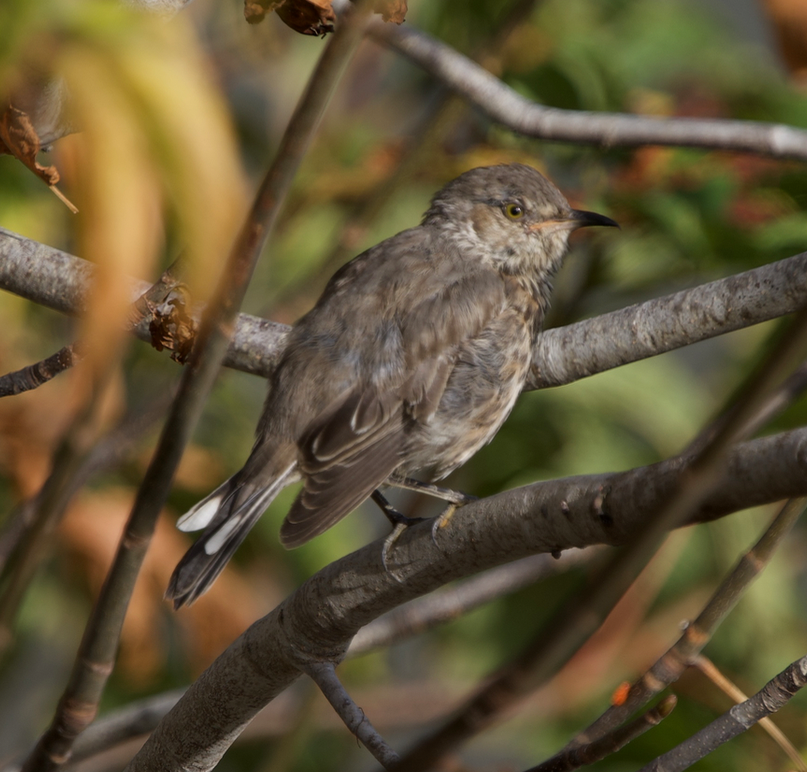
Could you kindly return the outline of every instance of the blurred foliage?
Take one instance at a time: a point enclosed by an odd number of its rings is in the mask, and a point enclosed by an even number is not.
[[[244,310],[290,323],[310,306],[345,249],[352,254],[418,221],[432,193],[450,177],[475,165],[519,160],[544,169],[578,205],[614,216],[623,231],[579,234],[557,283],[551,324],[562,324],[801,252],[807,242],[807,188],[798,165],[735,154],[656,148],[608,151],[549,144],[514,135],[459,103],[400,57],[367,42],[359,51],[301,170],[277,234],[257,270]],[[0,89],[9,89],[24,62],[71,77],[85,132],[55,144],[53,158],[83,213],[75,218],[18,162],[0,156],[0,226],[96,261],[114,260],[112,247],[92,245],[100,232],[130,257],[109,266],[154,279],[182,246],[207,252],[190,275],[210,280],[246,210],[226,128],[233,121],[243,165],[253,182],[261,177],[323,44],[297,35],[271,16],[260,26],[247,26],[236,5],[198,0],[172,22],[157,22],[97,1],[35,4],[19,1],[0,5]],[[516,91],[545,104],[564,108],[765,120],[807,127],[807,102],[778,67],[776,53],[742,36],[726,17],[684,0],[546,0],[501,36],[516,3],[448,0],[440,3],[410,2],[409,21],[470,55],[481,55]],[[276,532],[295,491],[281,494],[210,593],[191,608],[174,615],[161,600],[167,577],[188,543],[171,525],[176,515],[242,465],[265,392],[263,382],[249,375],[223,372],[183,466],[132,605],[106,707],[186,683],[259,614],[267,612],[311,572],[385,532],[385,521],[368,505],[313,542],[290,554],[279,547]],[[736,388],[777,327],[764,325],[558,389],[524,396],[496,439],[448,482],[478,496],[549,477],[625,469],[679,452]],[[603,709],[619,682],[636,676],[677,638],[680,621],[692,616],[773,514],[768,507],[674,535],[594,642],[508,722],[478,738],[461,753],[473,769],[521,769],[550,754]],[[5,652],[0,683],[0,746],[4,755],[21,749],[43,727],[61,690],[86,616],[155,439],[150,431],[122,464],[99,473],[75,501],[20,615],[14,646]],[[538,630],[549,613],[585,587],[585,569],[504,598],[431,633],[342,666],[354,696],[394,745],[402,748]],[[706,649],[709,658],[750,693],[804,652],[805,533],[798,530]],[[5,513],[39,488],[61,431],[80,370],[0,405],[0,502]],[[317,695],[292,733],[245,741],[222,761],[221,770],[340,770],[366,764],[364,753],[342,727],[334,729]],[[0,296],[0,358],[3,373],[42,358],[76,336],[76,324],[5,293]],[[632,769],[692,733],[728,706],[699,673],[690,673],[676,689],[682,699],[671,718],[596,769]],[[129,345],[114,383],[115,414],[141,412],[177,383],[179,367],[140,343]],[[699,770],[786,769],[785,756],[756,729],[701,762]],[[807,705],[802,695],[777,719],[797,746],[804,747]],[[803,401],[775,423],[778,430],[804,422]],[[417,692],[430,701],[434,716],[403,697]],[[405,506],[430,512],[430,503],[407,496]]]

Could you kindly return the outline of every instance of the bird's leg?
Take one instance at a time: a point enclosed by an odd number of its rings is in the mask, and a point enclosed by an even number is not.
[[[436,536],[440,529],[446,527],[457,509],[462,506],[478,499],[478,497],[458,491],[442,487],[429,483],[425,483],[418,480],[393,474],[388,479],[387,483],[394,486],[427,494],[443,500],[450,503],[436,519],[432,527],[432,539],[436,544]]]
[[[386,481],[388,485],[426,494],[449,502],[457,507],[476,501],[478,497],[472,495],[435,485],[431,483],[426,483],[415,479],[398,475],[393,473]]]
[[[411,518],[404,515],[392,506],[388,500],[376,489],[371,495],[372,500],[380,507],[382,511],[394,526],[392,531],[385,541],[382,550],[382,564],[388,572],[387,559],[393,546],[406,528],[414,524],[424,521],[427,518]]]

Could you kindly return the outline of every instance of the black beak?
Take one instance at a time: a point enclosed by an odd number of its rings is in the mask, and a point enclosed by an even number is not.
[[[571,209],[568,219],[577,225],[576,227],[600,226],[613,227],[620,227],[616,221],[606,216],[588,211]]]

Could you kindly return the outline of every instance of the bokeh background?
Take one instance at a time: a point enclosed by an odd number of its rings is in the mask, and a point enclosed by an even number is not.
[[[477,165],[518,161],[541,168],[577,205],[619,220],[622,232],[579,233],[557,283],[549,325],[563,324],[800,253],[807,242],[807,184],[800,164],[739,154],[658,148],[608,151],[530,140],[490,122],[392,51],[365,40],[338,90],[255,275],[243,310],[289,324],[308,309],[334,269],[364,248],[419,221],[432,193],[456,174]],[[214,208],[223,233],[237,227],[248,191],[261,178],[324,43],[295,33],[273,16],[255,26],[245,24],[239,3],[197,0],[171,22],[145,22],[101,3],[52,3],[35,15],[14,1],[3,11],[0,88],[9,88],[24,62],[72,68],[86,85],[82,118],[93,123],[92,143],[69,136],[53,147],[63,191],[82,205],[74,216],[20,162],[0,155],[0,226],[101,263],[105,252],[87,253],[99,216],[86,192],[93,162],[102,195],[131,215],[143,247],[126,263],[110,263],[151,281],[195,237]],[[482,62],[518,92],[543,104],[572,109],[761,120],[807,128],[807,6],[797,0],[698,3],[681,0],[547,0],[532,3],[479,0],[411,1],[407,21]],[[296,491],[280,495],[211,592],[191,608],[175,614],[161,598],[169,575],[190,541],[172,527],[177,516],[240,467],[248,455],[266,384],[257,377],[224,370],[189,448],[133,600],[103,711],[188,683],[255,618],[266,613],[315,570],[386,532],[387,524],[367,505],[314,542],[290,553],[280,548],[276,531]],[[496,439],[447,482],[479,496],[546,478],[631,468],[676,454],[725,403],[778,328],[773,322],[564,387],[525,395]],[[553,681],[461,751],[453,769],[521,770],[549,756],[606,706],[619,682],[636,677],[666,649],[774,513],[766,507],[673,534],[600,632]],[[47,724],[157,435],[155,424],[131,436],[117,463],[100,463],[70,507],[15,618],[5,619],[0,654],[0,758],[23,751]],[[534,635],[546,617],[586,583],[583,566],[502,599],[434,631],[345,663],[340,670],[351,693],[393,745],[403,749]],[[706,648],[709,659],[749,694],[805,652],[805,530],[798,529]],[[259,721],[220,763],[221,770],[321,771],[371,768],[371,761],[308,684],[300,683],[273,714]],[[27,394],[0,401],[0,512],[7,517],[39,488],[84,385],[79,368]],[[101,418],[105,431],[151,411],[177,383],[181,367],[145,344],[115,338],[115,368]],[[661,726],[594,768],[610,772],[636,768],[726,710],[731,702],[699,672],[690,672],[674,688],[679,706]],[[43,358],[79,335],[80,323],[0,292],[0,371],[7,372]],[[698,770],[786,770],[793,764],[758,727],[701,761]],[[775,719],[799,749],[807,744],[807,701],[802,694]],[[126,119],[115,125],[92,111],[93,94],[113,105],[124,98]],[[804,424],[807,412],[802,400],[765,431]],[[199,281],[216,275],[215,253],[193,263]],[[119,769],[132,751],[128,748],[87,769]],[[398,499],[413,514],[431,514],[429,502]],[[135,95],[132,73],[153,70]]]

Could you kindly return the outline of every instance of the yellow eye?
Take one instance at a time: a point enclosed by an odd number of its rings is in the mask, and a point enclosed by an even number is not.
[[[516,203],[511,203],[504,204],[503,211],[507,217],[512,220],[518,220],[524,216],[524,210],[522,206]]]

